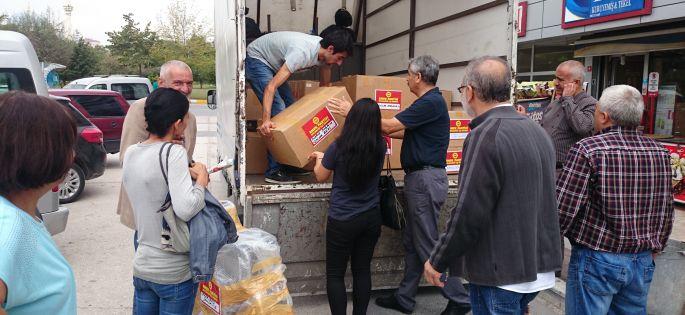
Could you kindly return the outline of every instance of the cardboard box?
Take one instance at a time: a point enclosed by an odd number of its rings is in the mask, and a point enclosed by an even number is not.
[[[344,87],[322,87],[315,90],[290,106],[271,119],[277,127],[272,131],[273,141],[267,141],[267,147],[277,161],[283,164],[299,167],[305,167],[309,162],[309,156],[314,151],[324,152],[329,145],[338,137],[344,124],[344,117],[333,115],[326,105],[330,98],[338,98],[351,101],[350,97]]]
[[[246,138],[246,175],[264,174],[268,166],[267,153],[267,147],[265,143],[263,138],[256,132],[248,132]]]
[[[471,120],[465,112],[449,111],[450,119],[450,140],[464,140],[470,131],[469,123],[470,125]]]
[[[319,81],[301,80],[290,80],[286,82],[288,83],[294,96],[295,100],[297,100],[319,88]]]
[[[458,140],[450,140],[446,156],[446,170],[448,174],[455,174],[459,172],[462,158],[462,154],[464,139]]]
[[[261,103],[255,93],[252,89],[246,89],[246,93],[245,114],[246,120],[257,120],[262,119],[262,115],[263,111]]]
[[[452,91],[446,90],[440,90],[444,99],[445,100],[448,111],[450,111],[452,108],[453,95]]]
[[[344,77],[340,82],[333,83],[334,86],[345,86],[351,98],[354,101],[364,98],[370,98],[375,100],[379,105],[381,109],[381,114],[383,118],[392,118],[398,113],[411,105],[417,98],[409,89],[405,78],[380,76],[374,76],[357,75]]]

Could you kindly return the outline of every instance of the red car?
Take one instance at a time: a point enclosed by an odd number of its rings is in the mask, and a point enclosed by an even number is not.
[[[106,90],[87,90],[53,89],[48,92],[53,95],[65,97],[71,99],[73,105],[89,120],[102,131],[104,139],[104,146],[106,151],[113,154],[119,152],[123,124],[125,116],[130,106],[120,93]]]

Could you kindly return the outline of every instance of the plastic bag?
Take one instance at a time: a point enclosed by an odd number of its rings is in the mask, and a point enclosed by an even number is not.
[[[286,267],[282,262],[280,255],[280,249],[276,237],[260,229],[254,228],[245,229],[240,223],[235,208],[231,202],[222,202],[236,223],[239,235],[238,241],[232,244],[224,245],[219,251],[212,281],[200,283],[193,314],[248,314],[252,315],[261,314],[293,314],[292,301],[287,288],[287,283],[284,273]]]

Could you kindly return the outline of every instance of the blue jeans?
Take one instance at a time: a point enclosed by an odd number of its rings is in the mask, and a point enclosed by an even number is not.
[[[177,284],[159,284],[133,277],[134,291],[134,305],[133,314],[140,315],[151,315],[155,314],[174,315],[188,315],[192,314],[197,287],[197,285],[190,280]]]
[[[572,315],[579,314],[646,314],[646,308],[649,289],[654,271],[655,266],[650,250],[636,254],[624,253],[613,253],[596,251],[580,246],[574,246],[571,253],[566,290],[566,299],[565,304],[566,314]]]
[[[245,75],[247,80],[261,103],[263,102],[264,91],[268,84],[273,79],[275,72],[260,60],[247,56],[245,64]],[[271,111],[271,117],[275,116],[288,107],[295,101],[289,85],[284,83],[277,90],[274,96]],[[279,170],[280,166],[272,156],[270,152],[267,153],[268,163],[268,168],[266,172],[267,175],[272,174]]]
[[[520,315],[524,314],[529,303],[537,296],[538,292],[530,293],[519,293],[502,289],[497,287],[476,285],[470,283],[469,287],[472,311],[472,315],[489,314],[497,315],[514,314]]]

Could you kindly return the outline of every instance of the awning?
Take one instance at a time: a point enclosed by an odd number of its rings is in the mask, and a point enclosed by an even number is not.
[[[621,55],[636,54],[657,51],[683,49],[685,49],[685,41],[680,42],[664,43],[604,43],[592,45],[577,49],[574,52],[574,58],[594,56]]]

